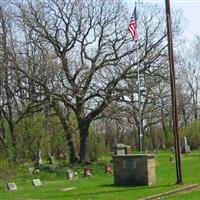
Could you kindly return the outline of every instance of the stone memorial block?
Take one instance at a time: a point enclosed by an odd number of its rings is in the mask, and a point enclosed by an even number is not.
[[[132,155],[129,154],[125,155],[113,155],[114,183],[116,185],[133,185],[137,186],[142,185],[151,185],[156,183],[155,162],[155,155],[151,154],[136,154]]]
[[[39,180],[41,179],[33,179],[32,183],[34,184],[32,185],[38,187],[42,185],[41,181]]]
[[[35,168],[33,167],[29,167],[29,173],[32,175],[34,172]]]
[[[7,185],[7,189],[13,191],[13,190],[17,190],[17,187],[15,183],[14,182],[12,183],[8,183]]]

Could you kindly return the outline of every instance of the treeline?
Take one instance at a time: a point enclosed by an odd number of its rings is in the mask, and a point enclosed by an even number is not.
[[[27,1],[2,2],[0,9],[0,134],[0,147],[2,155],[15,162],[33,159],[37,150],[41,148],[46,156],[64,150],[67,154],[70,163],[80,162],[85,163],[96,158],[101,151],[110,151],[114,143],[121,142],[133,145],[137,150],[138,144],[139,120],[137,66],[137,49],[139,49],[141,108],[141,114],[142,134],[144,138],[143,147],[154,149],[173,146],[172,137],[171,98],[170,93],[166,28],[164,10],[157,6],[147,4],[141,9],[139,31],[139,48],[133,42],[127,28],[130,18],[128,10],[121,1],[81,1],[73,0]],[[198,48],[200,40],[198,36],[193,43],[193,47],[184,52],[182,51],[181,28],[181,13],[175,12],[173,18],[173,34],[175,39],[177,72],[179,111],[180,126],[186,126],[198,118],[198,91],[199,69],[197,68],[199,60]],[[195,149],[199,145],[194,145]]]

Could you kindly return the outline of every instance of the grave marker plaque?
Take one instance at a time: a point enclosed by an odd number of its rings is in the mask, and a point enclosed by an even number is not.
[[[39,180],[41,179],[33,179],[33,181],[32,181],[34,186],[36,186],[37,187],[42,185],[41,181]]]
[[[123,168],[126,169],[136,169],[136,161],[134,160],[124,160],[123,163]]]
[[[7,189],[9,190],[13,190],[11,191],[16,190],[17,190],[17,187],[15,183],[13,182],[14,183],[8,183],[7,185]]]

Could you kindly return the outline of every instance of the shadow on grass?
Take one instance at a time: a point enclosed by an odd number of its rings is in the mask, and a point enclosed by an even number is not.
[[[102,184],[104,185],[100,185],[100,187],[117,187],[117,188],[121,187],[122,189],[122,187],[127,188],[142,189],[151,188],[158,188],[163,187],[161,188],[166,187],[177,185],[176,184],[172,184],[158,185],[146,186],[144,186],[140,185],[142,186],[127,185],[122,185],[108,184]]]
[[[68,197],[87,196],[91,196],[105,194],[113,193],[126,192],[130,190],[143,190],[152,189],[168,187],[173,186],[174,185],[168,184],[169,185],[148,186],[117,186],[113,184],[102,184],[104,185],[100,185],[100,187],[113,187],[113,189],[118,188],[123,188],[125,189],[115,190],[101,191],[93,192],[83,193],[67,195]]]

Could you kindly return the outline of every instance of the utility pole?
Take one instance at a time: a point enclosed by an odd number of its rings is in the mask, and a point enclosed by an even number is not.
[[[177,184],[181,184],[183,183],[182,179],[181,160],[180,142],[179,135],[178,116],[177,109],[176,90],[175,73],[174,60],[173,49],[172,30],[171,25],[172,27],[171,17],[170,4],[170,0],[165,0],[166,12],[167,27],[168,43],[168,53],[169,57],[170,73],[171,91],[172,106],[173,124],[174,140],[175,148],[176,166]]]

